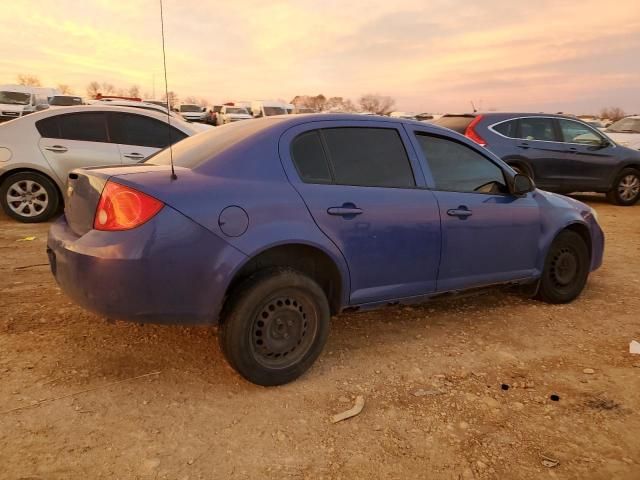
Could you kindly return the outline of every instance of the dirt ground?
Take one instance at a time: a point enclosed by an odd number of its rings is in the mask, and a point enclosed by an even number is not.
[[[629,354],[629,341],[640,338],[640,207],[613,207],[598,197],[579,197],[597,208],[607,239],[604,267],[591,276],[581,299],[567,306],[549,306],[504,290],[467,298],[335,317],[327,347],[315,366],[299,380],[283,387],[263,388],[245,382],[227,366],[218,348],[214,329],[110,323],[72,304],[57,287],[48,269],[45,249],[48,224],[25,225],[0,217],[0,479],[259,479],[263,478],[398,479],[640,479],[640,355]],[[330,416],[351,407],[358,394],[367,400],[361,415],[333,425]]]

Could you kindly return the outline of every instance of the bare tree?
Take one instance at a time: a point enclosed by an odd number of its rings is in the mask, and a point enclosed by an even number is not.
[[[97,81],[93,81],[88,84],[86,91],[88,98],[92,99],[94,98],[101,92],[100,85]]]
[[[163,95],[163,100],[168,103],[170,108],[174,108],[179,103],[179,99],[178,95],[174,92],[169,90],[168,95]]]
[[[392,97],[375,94],[365,94],[359,99],[359,103],[363,111],[373,113],[380,115],[384,115],[390,113],[395,105],[395,101]]]
[[[57,89],[64,95],[73,95],[74,93],[73,89],[67,84],[58,84]]]
[[[19,74],[17,77],[17,81],[19,85],[30,86],[40,87],[41,85],[40,79],[37,76],[24,74]]]
[[[128,96],[130,97],[139,98],[140,96],[140,89],[138,85],[133,85],[129,88],[128,92]]]
[[[115,89],[114,85],[107,82],[102,82],[101,86],[100,87],[100,93],[103,95],[113,95],[115,91]]]
[[[608,119],[614,122],[623,118],[626,116],[624,110],[618,107],[609,107],[607,108],[603,108],[600,112],[600,117],[604,119]]]

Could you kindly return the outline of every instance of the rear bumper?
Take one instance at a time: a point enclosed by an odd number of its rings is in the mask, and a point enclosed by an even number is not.
[[[243,262],[244,255],[215,235],[166,205],[152,220],[133,230],[118,232],[91,231],[79,237],[71,230],[64,216],[51,226],[47,248],[52,272],[63,291],[78,304],[107,318],[145,323],[194,324],[216,324],[228,283],[237,266]]]

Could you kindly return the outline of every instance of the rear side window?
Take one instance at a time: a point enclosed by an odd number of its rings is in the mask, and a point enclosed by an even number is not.
[[[165,123],[155,119],[141,115],[118,113],[111,113],[109,125],[112,143],[158,148],[164,148],[185,138],[187,135],[173,127]]]
[[[291,151],[294,163],[302,180],[308,183],[331,183],[332,179],[323,149],[319,131],[316,130],[302,134],[295,138],[292,144]]]
[[[395,129],[347,127],[349,128],[334,128],[321,130],[327,149],[328,158],[333,169],[335,183],[345,185],[407,188],[415,186],[415,181],[409,160],[399,133]]]
[[[471,115],[453,115],[449,116],[444,116],[432,123],[450,129],[459,133],[464,134],[469,124],[473,121],[475,117]]]
[[[60,115],[58,118],[61,139],[95,142],[108,142],[105,113],[99,112],[92,112],[90,113],[79,113]]]
[[[520,132],[519,138],[527,140],[557,141],[554,131],[553,120],[549,118],[544,118],[532,117],[530,118],[522,118],[519,120]]]
[[[46,138],[60,138],[60,135],[58,123],[58,117],[54,116],[37,121],[35,125],[41,137]]]
[[[512,138],[517,138],[517,120],[511,120],[504,122],[500,123],[492,127],[495,131],[507,137]]]
[[[417,138],[433,177],[437,190],[461,192],[496,194],[507,193],[507,188],[502,170],[487,158],[470,148],[452,140],[418,133]]]

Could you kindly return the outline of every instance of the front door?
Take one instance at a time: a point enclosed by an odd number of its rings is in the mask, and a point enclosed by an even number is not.
[[[350,301],[352,305],[424,295],[435,291],[438,264],[440,255],[440,221],[437,203],[432,192],[420,187],[425,182],[415,158],[405,147],[406,133],[395,125],[384,122],[350,122],[347,128],[344,123],[327,121],[304,125],[288,132],[281,142],[283,161],[289,178],[302,197],[318,227],[337,245],[349,265],[351,284]]]
[[[508,193],[504,173],[501,167],[479,151],[453,139],[424,132],[414,131],[416,143],[424,158],[439,206],[442,225],[442,252],[437,285],[437,291],[442,292],[530,278],[538,276],[538,241],[541,232],[540,215],[534,192],[521,197],[516,197]]]

